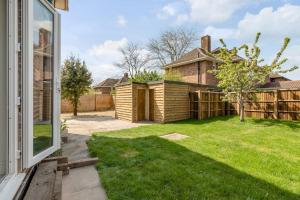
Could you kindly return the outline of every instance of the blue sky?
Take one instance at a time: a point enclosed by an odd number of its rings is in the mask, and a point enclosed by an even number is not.
[[[212,36],[212,44],[213,48],[219,45],[218,41],[220,37],[224,38],[229,46],[234,46],[253,41],[256,32],[262,32],[262,36],[260,44],[262,48],[262,54],[266,61],[271,61],[277,50],[279,49],[284,37],[288,36],[292,39],[288,49],[285,55],[289,60],[285,67],[296,65],[300,66],[300,1],[284,0],[90,0],[86,1],[74,0],[70,0],[70,12],[62,12],[62,60],[71,54],[78,55],[87,62],[88,67],[92,72],[95,83],[109,77],[119,77],[124,73],[114,66],[114,63],[118,62],[120,58],[119,48],[124,46],[129,42],[136,42],[146,45],[149,39],[157,37],[162,31],[178,27],[185,27],[194,29],[200,37],[203,35],[208,34]],[[300,79],[300,69],[284,75],[294,80]],[[201,43],[197,42],[194,47]]]

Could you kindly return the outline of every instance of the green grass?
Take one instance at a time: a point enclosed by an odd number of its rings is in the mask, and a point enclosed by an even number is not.
[[[35,155],[52,146],[52,126],[49,124],[35,124],[34,127],[33,151],[34,155]]]
[[[88,143],[90,154],[99,158],[97,165],[101,181],[110,200],[127,200],[131,199],[142,200],[156,200],[225,199],[243,199],[247,200],[258,199],[285,199],[289,200],[300,199],[300,122],[259,120],[249,119],[244,123],[240,123],[237,117],[221,117],[203,121],[190,120],[167,124],[159,124],[118,131],[94,134]],[[158,136],[175,132],[190,136],[189,138],[176,142],[163,139]]]

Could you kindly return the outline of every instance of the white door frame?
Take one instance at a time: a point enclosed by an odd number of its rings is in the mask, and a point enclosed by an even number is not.
[[[54,8],[48,1],[44,0],[39,0],[49,11],[53,13],[54,17],[54,57],[53,80],[53,121],[53,127],[52,132],[53,146],[50,147],[37,155],[33,155],[33,57],[33,0],[27,0],[24,7],[24,48],[24,69],[27,69],[24,72],[24,86],[23,90],[24,96],[23,108],[24,108],[23,116],[24,140],[23,144],[24,148],[24,167],[28,168],[36,164],[45,158],[53,153],[60,148],[60,118],[59,120],[60,112],[59,106],[60,104],[60,83],[59,79],[60,67],[60,27],[60,17],[58,13]]]
[[[25,177],[25,173],[18,173],[17,159],[19,159],[18,148],[18,89],[18,66],[17,57],[18,31],[18,27],[17,23],[18,15],[17,16],[18,10],[17,1],[13,0],[6,0],[7,4],[7,9],[8,23],[7,27],[8,31],[7,52],[8,84],[8,123],[8,127],[7,131],[8,135],[8,155],[7,175],[4,180],[0,184],[0,199],[12,199],[17,191],[22,182]]]

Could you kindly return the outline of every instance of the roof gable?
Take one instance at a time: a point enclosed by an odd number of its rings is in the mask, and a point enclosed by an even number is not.
[[[95,88],[110,87],[114,87],[114,86],[119,80],[120,79],[115,79],[109,78],[101,82],[95,86],[93,87]]]
[[[166,65],[165,68],[173,67],[178,66],[180,66],[189,63],[198,62],[196,61],[204,60],[217,61],[217,59],[209,54],[209,53],[204,50],[205,49],[200,48],[196,48],[185,54],[179,59],[178,60]]]

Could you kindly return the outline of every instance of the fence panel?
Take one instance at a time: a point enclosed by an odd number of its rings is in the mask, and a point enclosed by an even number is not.
[[[102,111],[109,110],[114,108],[114,103],[112,95],[100,94],[87,94],[89,95],[84,95],[80,97],[80,100],[78,108],[78,112],[85,112]],[[66,113],[73,112],[73,108],[71,104],[68,100],[62,99],[61,102],[61,111],[62,113]]]
[[[113,109],[114,108],[114,104],[113,97],[112,95],[104,94],[98,94],[94,95],[96,96],[95,102],[96,100],[96,106],[95,110],[98,111],[102,111],[110,109]]]
[[[212,117],[220,116],[224,116],[226,113],[226,102],[222,101],[223,93],[219,92],[201,91],[199,93],[199,119],[206,119]]]
[[[281,90],[263,91],[255,92],[256,99],[254,100],[245,102],[245,116],[249,117],[267,119],[297,120],[300,120],[300,89],[295,90]],[[199,119],[206,119],[211,117],[227,115],[235,115],[239,113],[239,106],[237,102],[226,102],[222,101],[223,93],[221,92],[199,91]]]

